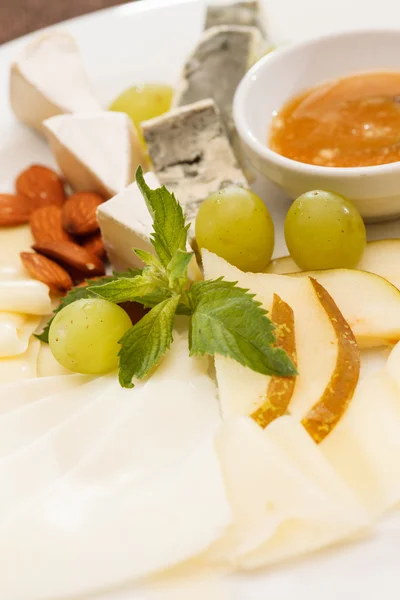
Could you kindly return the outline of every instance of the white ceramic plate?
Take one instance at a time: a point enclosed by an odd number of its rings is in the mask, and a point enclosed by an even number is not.
[[[105,105],[126,87],[135,83],[156,81],[174,84],[179,76],[185,57],[195,44],[202,30],[205,10],[203,0],[144,0],[66,22],[63,26],[77,38],[93,83]],[[381,523],[376,533],[365,541],[337,548],[267,571],[224,578],[221,583],[207,582],[193,589],[192,585],[171,589],[164,584],[162,597],[171,600],[337,600],[378,600],[398,600],[400,593],[399,569],[400,543],[400,514],[392,514]],[[341,29],[400,25],[400,1],[394,0],[264,0],[271,40],[276,43],[285,43]],[[8,105],[8,78],[10,63],[28,39],[24,38],[0,47],[0,191],[11,191],[14,177],[20,170],[33,162],[40,162],[50,165],[55,164],[43,141],[15,121]],[[277,231],[276,256],[285,253],[282,231],[283,219],[288,203],[271,185],[257,184],[273,215]],[[158,592],[132,590],[102,595],[105,600],[148,600],[160,597]],[[369,238],[400,237],[400,222],[370,227]]]

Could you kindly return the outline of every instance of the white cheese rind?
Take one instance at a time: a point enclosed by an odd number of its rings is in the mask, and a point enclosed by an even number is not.
[[[146,162],[140,141],[130,119],[125,113],[111,112],[97,112],[95,113],[83,113],[57,116],[46,120],[43,124],[48,141],[60,168],[68,182],[75,191],[93,191],[109,198],[120,192],[133,180],[135,171],[139,165],[145,166]]]
[[[189,220],[193,220],[202,201],[211,194],[229,185],[249,186],[238,164],[231,147],[218,109],[214,101],[209,99],[176,109],[164,115],[143,123],[142,128],[148,148],[154,171],[160,181],[169,191],[174,193]]]
[[[12,65],[10,77],[10,98],[12,108],[18,119],[30,126],[42,132],[42,122],[46,119],[56,115],[70,112],[93,111],[101,110],[100,104],[93,94],[79,53],[79,49],[73,37],[61,30],[40,35],[27,45],[22,54]]]
[[[231,139],[235,130],[232,114],[232,105],[235,92],[241,80],[260,54],[262,39],[261,33],[256,27],[234,26],[223,25],[209,29],[205,32],[197,46],[185,65],[180,84],[178,86],[174,97],[173,106],[185,106],[204,99],[211,98],[215,101],[220,111],[229,135]]]
[[[115,270],[123,270],[129,267],[142,267],[143,265],[132,249],[137,248],[154,253],[154,249],[150,241],[150,235],[152,231],[152,220],[144,199],[135,181],[118,194],[98,207],[97,214],[103,240],[107,254]],[[144,174],[145,182],[152,188],[157,188],[161,186],[154,173],[149,172]]]

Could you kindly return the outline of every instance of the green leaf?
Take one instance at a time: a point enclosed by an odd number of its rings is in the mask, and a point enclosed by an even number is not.
[[[149,211],[153,219],[153,226],[154,232],[151,237],[151,241],[163,266],[167,267],[177,250],[185,250],[189,225],[186,225],[186,221],[181,207],[175,198],[174,194],[170,193],[164,186],[154,190],[150,189],[144,180],[142,168],[138,167],[136,174],[136,182],[145,200]]]
[[[237,287],[235,283],[229,282],[221,278],[216,280],[199,282],[192,285],[188,295],[193,311],[190,324],[189,337],[189,346],[191,355],[217,354],[231,358],[257,372],[267,375],[294,376],[297,372],[295,367],[283,349],[275,347],[274,326],[268,318],[266,312],[248,291]]]
[[[124,334],[120,341],[121,347],[119,354],[120,359],[119,368],[119,380],[122,387],[133,388],[132,378],[141,379],[147,375],[169,348],[173,340],[172,333],[175,313],[180,300],[180,296],[175,296],[157,305],[136,324]]]
[[[136,248],[132,249],[136,255],[147,265],[154,267],[159,270],[160,270],[164,269],[161,263],[157,257],[153,254],[149,252]]]
[[[188,252],[178,249],[175,253],[170,262],[167,268],[169,279],[169,283],[173,286],[176,281],[187,278],[187,272],[188,266],[194,254],[193,252]]]
[[[154,294],[164,283],[152,276],[151,270],[143,269],[142,274],[133,279],[127,278],[123,278],[98,286],[91,287],[91,292],[100,297],[111,302],[118,303],[128,301],[135,301],[139,298]]]
[[[95,279],[86,280],[87,284],[87,287],[76,287],[71,289],[61,300],[60,304],[54,312],[48,323],[45,326],[43,330],[40,334],[35,334],[35,337],[44,343],[48,343],[49,330],[52,322],[56,314],[63,308],[76,300],[94,297],[94,295],[90,289],[106,282],[118,281],[119,277],[130,278],[134,278],[141,274],[141,270],[129,270],[119,273],[115,273],[111,276],[103,277]]]

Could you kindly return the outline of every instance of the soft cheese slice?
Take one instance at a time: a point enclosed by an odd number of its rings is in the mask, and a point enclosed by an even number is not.
[[[233,98],[237,87],[246,72],[259,56],[263,37],[258,28],[254,27],[223,25],[206,30],[194,51],[185,64],[181,82],[177,89],[173,102],[174,106],[188,105],[211,97],[219,108],[230,137],[235,129],[232,114],[232,108]]]
[[[70,375],[73,373],[62,366],[54,357],[48,344],[42,343],[39,352],[37,362],[37,376],[41,378],[44,377],[61,376],[66,375]]]
[[[121,191],[133,180],[135,171],[140,164],[145,165],[145,159],[141,145],[131,120],[125,113],[111,112],[104,112],[61,115],[48,119],[43,123],[48,141],[60,168],[70,185],[77,191],[91,190],[109,198]]]
[[[26,379],[5,385],[0,385],[0,417],[5,414],[18,409],[21,407],[37,401],[44,397],[72,389],[90,381],[90,376],[74,374],[66,376],[53,376],[31,379]]]
[[[56,31],[42,34],[28,44],[21,55],[13,64],[11,68],[10,89],[11,106],[18,119],[41,132],[43,120],[58,114],[87,111],[92,112],[101,110],[100,104],[91,91],[85,70],[80,56],[79,49],[73,37],[66,32]]]
[[[58,425],[50,429],[31,444],[23,445],[19,450],[0,459],[0,487],[2,491],[0,498],[0,525],[18,505],[27,501],[33,495],[43,489],[74,466],[87,453],[116,417],[125,404],[127,390],[122,390],[117,383],[114,376],[99,378],[76,389],[69,392],[81,401],[81,409]],[[27,431],[27,440],[31,439],[30,431]],[[19,441],[23,442],[23,430]],[[58,402],[55,396],[54,403]]]
[[[31,338],[27,349],[24,353],[14,357],[0,358],[0,386],[25,379],[31,379],[37,377],[37,359],[40,347],[40,341],[34,338]]]
[[[82,389],[77,389],[68,385],[65,392],[61,387],[51,395],[42,398],[0,416],[0,458],[17,451],[33,442],[83,408],[84,404],[89,402],[92,395],[98,393],[100,389],[98,381],[87,383],[91,380],[87,376],[86,383]]]
[[[150,241],[150,235],[152,231],[152,220],[144,199],[135,181],[112,198],[98,207],[97,214],[103,240],[109,258],[115,270],[121,270],[131,267],[142,267],[141,262],[132,249],[137,248],[154,253],[154,249]],[[154,189],[160,187],[160,183],[153,172],[144,173],[145,180],[149,187]]]
[[[209,99],[176,109],[164,115],[143,123],[142,128],[148,148],[154,171],[160,182],[166,186],[168,190],[174,193],[189,220],[193,220],[202,201],[211,194],[231,184],[247,187],[247,181],[237,162],[227,137],[220,113],[214,101]]]
[[[400,392],[385,370],[381,373],[372,375],[360,383],[346,413],[336,427],[320,445],[322,451],[335,470],[356,493],[365,506],[378,514],[400,501],[400,466],[397,458],[400,451],[400,439],[398,434],[400,427]]]
[[[21,313],[31,315],[47,315],[52,312],[51,301],[49,295],[49,288],[44,283],[35,280],[13,279],[0,280],[0,311],[4,312]]]
[[[338,352],[337,340],[328,315],[322,307],[308,278],[294,278],[287,276],[243,273],[222,259],[208,252],[203,252],[203,262],[206,279],[214,279],[223,275],[226,280],[238,282],[241,287],[251,290],[266,310],[270,311],[275,293],[292,308],[294,315],[298,373],[290,404],[290,412],[301,420],[323,394],[335,369]],[[265,376],[240,365],[231,359],[217,356],[215,360],[222,410],[225,417],[251,414],[265,402],[270,377]]]
[[[0,279],[9,279],[30,278],[24,267],[20,258],[20,252],[29,251],[34,241],[29,225],[23,225],[16,227],[4,227],[0,228],[0,246],[1,250],[0,257]]]
[[[27,350],[31,336],[38,326],[40,321],[40,317],[24,315],[17,313],[0,312],[0,358],[16,356],[22,354]]]
[[[140,486],[131,486],[129,481],[115,489],[106,487],[98,489],[98,497],[77,493],[75,486],[60,486],[33,502],[2,528],[0,539],[0,553],[2,568],[0,583],[0,596],[9,597],[50,597],[75,595],[133,580],[167,569],[200,553],[220,537],[231,520],[231,512],[227,500],[219,462],[212,439],[207,439],[174,468]]]
[[[230,503],[233,511],[234,521],[224,537],[207,553],[206,558],[214,560],[228,560],[238,564],[247,565],[247,556],[259,548],[263,550],[278,534],[283,527],[287,531],[286,542],[282,548],[282,555],[278,558],[285,558],[329,544],[362,528],[368,521],[367,515],[352,493],[343,483],[323,457],[317,447],[300,424],[289,416],[274,421],[275,433],[270,435],[269,427],[264,431],[249,418],[240,417],[224,423],[217,436],[217,446],[220,457]],[[281,437],[288,439],[293,438],[292,451],[288,453],[285,443],[281,445]],[[297,523],[301,524],[302,533],[299,537]]]

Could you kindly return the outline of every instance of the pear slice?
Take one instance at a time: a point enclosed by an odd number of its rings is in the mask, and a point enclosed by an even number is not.
[[[92,112],[101,110],[100,103],[92,93],[76,42],[67,32],[55,31],[42,34],[27,45],[22,54],[12,65],[10,76],[10,95],[11,107],[19,120],[42,133],[42,123],[46,119],[59,114],[85,111]]]
[[[266,394],[266,400],[250,415],[260,426],[264,428],[272,421],[278,417],[284,415],[287,410],[294,391],[296,378],[294,377],[274,377],[270,378]],[[295,366],[297,365],[294,314],[290,306],[281,299],[278,295],[274,294],[271,315],[271,319],[275,326],[276,345],[285,350]]]
[[[400,259],[400,239],[386,239],[368,242],[363,255],[356,268],[360,270],[376,274],[386,279],[396,287],[400,289],[400,271],[399,267]],[[290,274],[302,271],[296,264],[290,256],[284,256],[271,261],[265,271],[266,273],[285,274]]]
[[[140,141],[130,119],[125,113],[109,112],[98,112],[96,113],[83,113],[57,116],[47,120],[43,123],[48,141],[60,168],[68,182],[75,191],[91,190],[107,198],[111,197],[125,189],[128,184],[132,182],[136,170],[139,165],[146,166],[146,161]]]
[[[353,396],[359,378],[360,368],[360,354],[356,340],[351,329],[328,292],[315,279],[310,278],[318,299],[328,315],[338,340],[338,351],[335,370],[321,397],[303,419],[302,423],[315,442],[320,443],[333,429],[344,415]]]
[[[240,286],[251,291],[267,311],[271,309],[275,293],[292,308],[294,315],[294,325],[298,373],[289,406],[289,412],[300,421],[308,416],[313,420],[313,426],[307,421],[308,430],[317,438],[327,434],[341,416],[351,398],[358,379],[360,363],[358,348],[349,328],[334,302],[318,283],[309,278],[264,274],[244,273],[210,252],[203,252],[203,262],[206,278],[212,279],[222,276],[229,281],[237,281]],[[252,415],[266,402],[270,378],[239,365],[230,359],[217,356],[215,361],[222,411],[225,418],[235,415]],[[283,377],[281,391],[285,389],[287,382]],[[316,412],[308,413],[314,408]]]
[[[369,347],[396,343],[400,338],[400,291],[387,280],[380,276],[364,271],[345,269],[333,269],[331,270],[306,272],[297,274],[295,276],[310,276],[314,278],[329,292],[350,326],[360,347]]]

